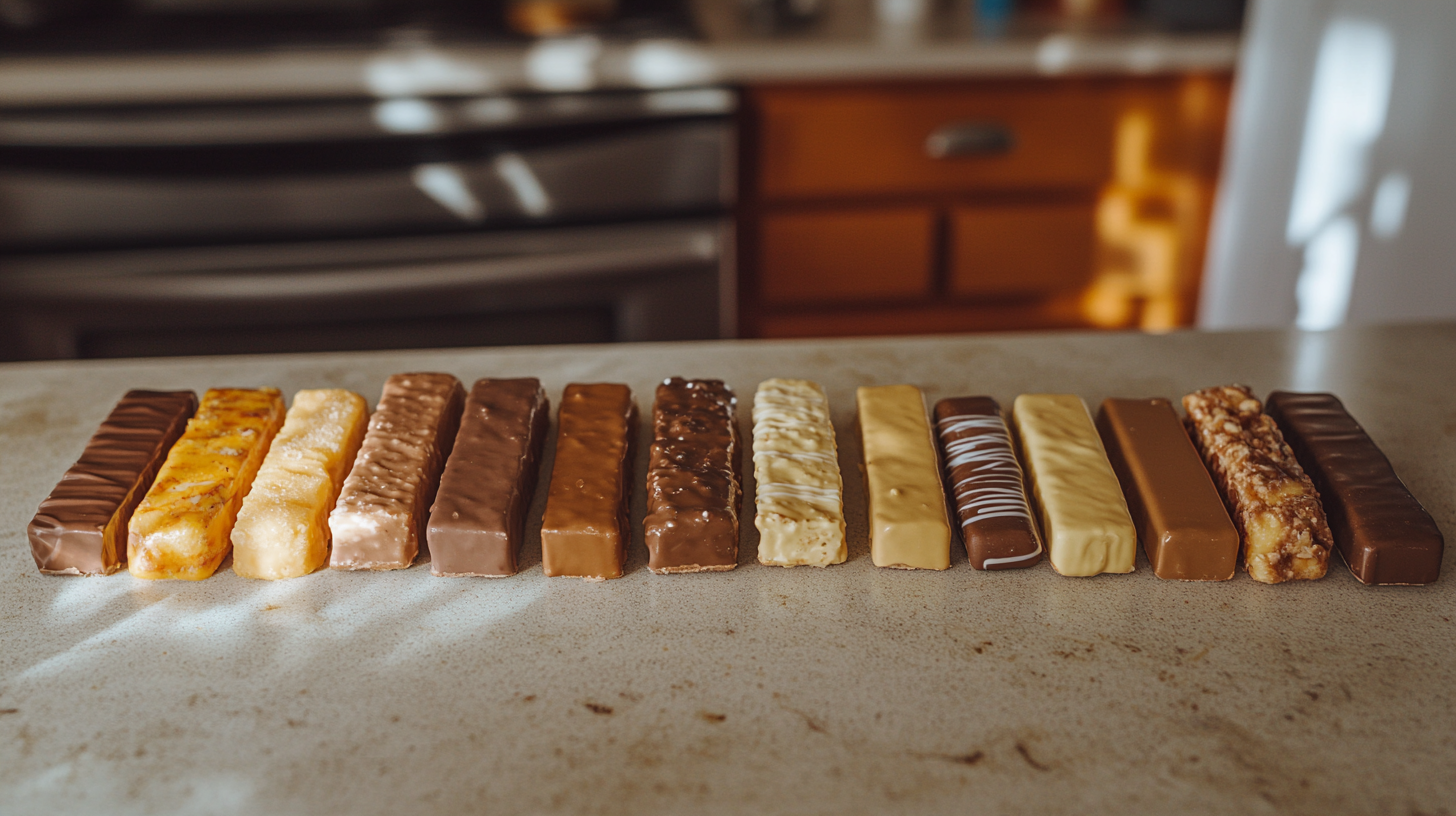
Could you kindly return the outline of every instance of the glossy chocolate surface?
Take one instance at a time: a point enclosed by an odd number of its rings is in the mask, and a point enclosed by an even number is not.
[[[543,571],[548,576],[569,576],[597,580],[621,577],[630,535],[628,523],[633,444],[637,428],[637,409],[628,385],[599,383],[567,385],[558,414],[558,433],[554,464],[541,532]]]
[[[998,403],[990,397],[964,397],[939,400],[934,411],[948,492],[953,498],[969,560],[975,569],[995,570],[1030,567],[1041,560],[1042,548],[1025,491],[1024,474],[1016,458],[1009,432]]]
[[[740,442],[735,416],[736,396],[719,380],[690,380],[674,377],[658,385],[653,408],[653,440],[646,483],[648,511],[644,520],[645,543],[649,552],[649,570],[659,573],[733,570],[737,563],[741,478],[739,470]]]

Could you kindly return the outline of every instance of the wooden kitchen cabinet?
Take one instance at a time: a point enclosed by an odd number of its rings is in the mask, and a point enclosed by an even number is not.
[[[1229,74],[1175,76],[985,79],[944,82],[829,83],[751,87],[744,92],[739,209],[739,326],[742,336],[810,336],[1029,329],[1095,326],[1165,328],[1191,320],[1231,84]]]

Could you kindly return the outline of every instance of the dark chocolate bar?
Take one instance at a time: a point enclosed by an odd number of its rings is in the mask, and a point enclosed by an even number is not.
[[[948,492],[953,496],[969,560],[975,569],[992,570],[1030,567],[1041,560],[1042,548],[1026,495],[1023,471],[1015,455],[1009,432],[997,402],[989,397],[965,397],[939,400],[934,409]]]
[[[1101,405],[1096,424],[1125,495],[1146,554],[1156,576],[1163,579],[1207,581],[1229,580],[1236,571],[1240,537],[1208,472],[1169,400],[1157,399],[1107,399]]]
[[[647,512],[644,522],[645,543],[649,551],[649,569],[656,573],[673,573],[730,570],[736,568],[741,490],[739,436],[735,418],[736,396],[719,380],[686,380],[674,377],[658,385],[653,411],[654,438],[647,477]]]
[[[544,441],[549,424],[549,402],[537,378],[477,380],[466,400],[454,447],[447,462],[430,516],[427,534],[432,573],[439,576],[504,577],[518,572],[518,555],[524,535],[525,516],[534,493]]]
[[[1359,582],[1375,585],[1417,585],[1438,580],[1445,542],[1435,522],[1399,479],[1386,457],[1334,395],[1321,393],[1306,394],[1276,391],[1267,399],[1267,410],[1283,431],[1286,440],[1322,497],[1337,549]]]
[[[599,580],[621,577],[630,536],[628,521],[633,443],[637,428],[637,409],[628,385],[600,383],[567,385],[558,414],[558,433],[554,466],[541,531],[543,570],[547,576],[568,576]]]
[[[67,471],[50,495],[42,502],[28,529],[33,556],[41,572],[51,574],[108,574],[122,568],[126,563],[128,521],[156,476],[170,448],[184,432],[187,421],[196,412],[198,401],[194,392],[132,390],[119,401],[87,445],[78,461]]]

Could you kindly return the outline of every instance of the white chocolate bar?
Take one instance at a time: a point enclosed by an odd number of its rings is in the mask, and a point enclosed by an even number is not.
[[[826,566],[845,562],[847,555],[842,497],[843,490],[833,426],[828,411],[827,396],[820,385],[806,380],[770,379],[759,384],[753,404],[753,443],[757,514],[754,522],[760,533],[758,559],[762,564],[788,567],[800,565]]]
[[[943,570],[949,568],[951,531],[934,442],[921,391],[909,384],[856,389],[865,468],[872,562],[879,567]]]

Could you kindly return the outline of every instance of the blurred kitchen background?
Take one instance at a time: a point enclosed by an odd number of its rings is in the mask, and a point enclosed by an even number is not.
[[[1277,327],[1456,318],[1456,167],[1447,135],[1456,131],[1456,4],[1378,0],[937,0],[0,0],[0,360],[753,337],[799,337],[1084,328]]]

